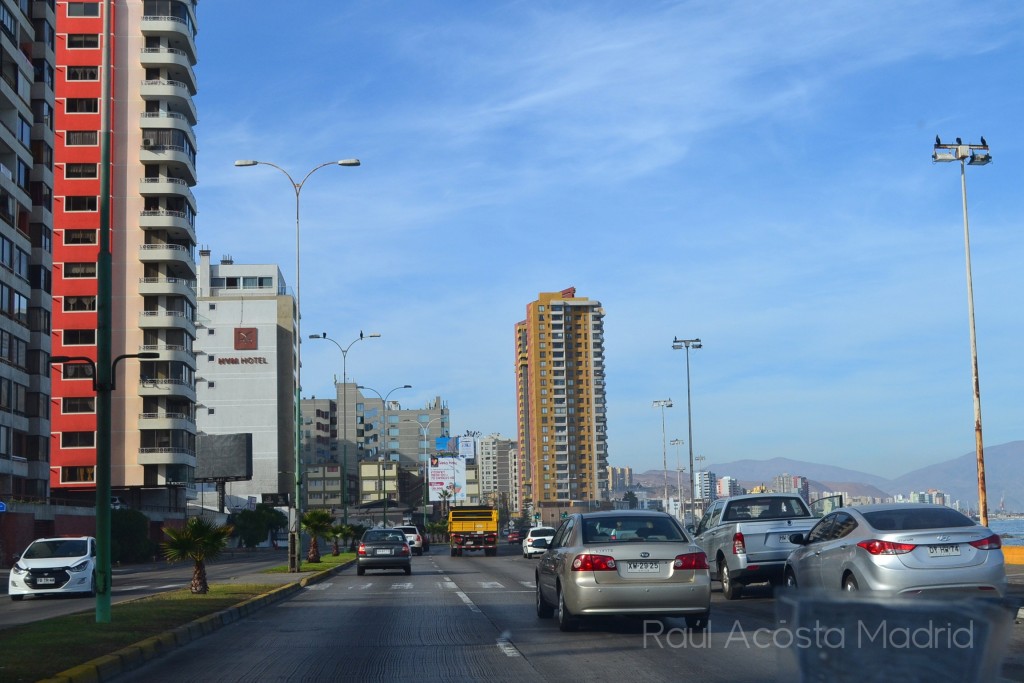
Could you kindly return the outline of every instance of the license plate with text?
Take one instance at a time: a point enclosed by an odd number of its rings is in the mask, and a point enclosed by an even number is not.
[[[42,577],[37,579],[36,583],[39,585],[51,585],[55,584],[55,579],[52,577]]]
[[[659,561],[631,561],[627,563],[627,573],[658,573],[660,570]]]
[[[392,550],[390,549],[378,549],[376,552],[377,555],[392,555]]]
[[[952,544],[950,545],[935,545],[927,546],[928,555],[932,557],[959,556],[961,553],[959,544]]]

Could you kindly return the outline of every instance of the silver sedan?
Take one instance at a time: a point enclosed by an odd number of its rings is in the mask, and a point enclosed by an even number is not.
[[[786,586],[832,590],[866,591],[889,596],[907,596],[948,594],[1001,597],[1005,596],[1007,583],[1000,537],[956,510],[941,505],[921,504],[890,504],[840,508],[824,517],[806,534],[793,534],[790,541],[799,546],[788,558],[784,572]]]
[[[557,529],[536,569],[536,610],[539,617],[546,618],[556,614],[561,631],[576,630],[582,618],[593,615],[623,615],[685,618],[688,627],[698,629],[706,628],[710,610],[710,578],[706,555],[688,537],[677,521],[668,514],[652,511],[609,511],[570,515]]]

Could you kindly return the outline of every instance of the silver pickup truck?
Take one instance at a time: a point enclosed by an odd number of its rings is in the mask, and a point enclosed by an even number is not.
[[[736,496],[716,501],[706,510],[695,531],[695,543],[704,550],[708,560],[712,578],[721,581],[724,598],[731,600],[739,598],[744,585],[769,581],[775,584],[782,582],[785,560],[796,547],[789,540],[790,534],[808,531],[822,514],[818,509],[828,510],[837,502],[831,499],[816,501],[814,513],[799,495],[766,493]]]

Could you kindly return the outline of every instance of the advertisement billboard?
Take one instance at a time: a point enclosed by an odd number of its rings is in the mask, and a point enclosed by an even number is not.
[[[466,459],[458,453],[438,452],[430,458],[428,470],[429,490],[429,501],[434,502],[440,502],[446,500],[453,502],[466,501]]]

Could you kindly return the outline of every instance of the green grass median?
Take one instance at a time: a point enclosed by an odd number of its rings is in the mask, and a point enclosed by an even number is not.
[[[211,581],[209,593],[203,595],[193,594],[186,588],[119,603],[112,605],[110,624],[96,624],[94,611],[89,611],[6,628],[0,631],[0,681],[11,683],[38,681],[207,616],[214,614],[281,587],[281,583],[219,584]],[[320,563],[303,562],[300,573],[295,575],[296,581],[355,559],[354,553],[344,553],[338,556],[324,555]],[[267,573],[287,572],[287,566],[271,568]]]

